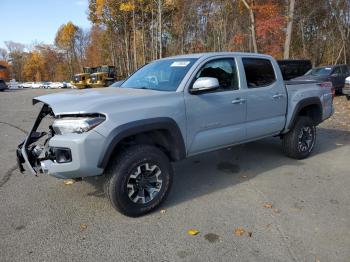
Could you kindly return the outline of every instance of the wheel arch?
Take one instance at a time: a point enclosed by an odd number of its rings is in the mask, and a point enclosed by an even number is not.
[[[292,116],[288,126],[289,131],[294,126],[299,116],[307,116],[311,118],[315,123],[317,125],[322,122],[323,113],[322,112],[322,105],[320,99],[317,97],[309,97],[311,98],[306,98],[300,101],[296,104],[295,109]]]
[[[186,157],[186,151],[183,137],[179,127],[173,119],[165,117],[154,118],[134,121],[114,128],[106,138],[98,163],[98,167],[105,169],[116,149],[122,144],[130,143],[132,142],[138,144],[151,144],[160,147],[169,157],[173,161],[177,161]]]

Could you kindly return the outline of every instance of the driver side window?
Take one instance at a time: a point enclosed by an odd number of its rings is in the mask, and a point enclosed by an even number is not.
[[[193,83],[199,78],[204,77],[210,77],[217,78],[220,85],[219,89],[217,91],[239,90],[237,71],[236,64],[234,58],[226,58],[224,59],[219,59],[213,60],[205,64],[197,73]]]

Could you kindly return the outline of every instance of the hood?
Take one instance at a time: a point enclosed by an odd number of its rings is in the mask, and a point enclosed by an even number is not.
[[[52,94],[36,97],[33,100],[33,104],[40,102],[42,102],[49,105],[55,115],[66,114],[100,113],[100,109],[103,108],[110,104],[117,106],[124,102],[137,99],[141,99],[152,96],[163,96],[169,93],[168,92],[142,89],[122,88],[116,88],[111,87],[107,88],[78,90]]]

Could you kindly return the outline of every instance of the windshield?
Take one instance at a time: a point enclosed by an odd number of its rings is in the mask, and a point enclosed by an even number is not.
[[[312,69],[305,74],[306,75],[322,76],[326,76],[331,74],[332,70],[332,68],[330,67],[319,67],[321,68],[316,68]]]
[[[160,60],[152,62],[144,66],[137,71],[120,86],[123,88],[150,89],[154,90],[167,91],[175,91],[182,80],[188,71],[197,59],[191,58],[184,58],[182,59],[178,58],[176,59],[172,59]]]

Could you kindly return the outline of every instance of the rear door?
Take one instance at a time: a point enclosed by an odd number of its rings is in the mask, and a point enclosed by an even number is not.
[[[247,139],[249,140],[271,135],[277,134],[285,127],[285,121],[287,105],[287,96],[285,87],[282,79],[281,74],[276,74],[274,67],[270,59],[264,58],[243,57],[242,60],[245,76],[247,92],[246,91],[247,99]]]
[[[188,154],[191,155],[235,144],[245,140],[246,136],[245,120],[246,118],[246,98],[239,85],[237,65],[234,57],[227,57],[223,58],[216,58],[205,62],[200,66],[192,80],[188,90],[184,94],[185,98],[187,121],[187,144],[189,145]],[[191,94],[189,91],[196,79],[201,77],[214,77],[218,79],[220,86],[218,90],[210,92],[198,94]]]
[[[345,81],[345,78],[343,83],[343,73],[340,66],[336,66],[333,70],[331,76],[332,81],[334,88],[338,91],[340,91],[343,86],[343,85]]]
[[[341,67],[342,73],[343,85],[345,84],[345,80],[350,74],[350,69],[348,65],[344,65]]]

